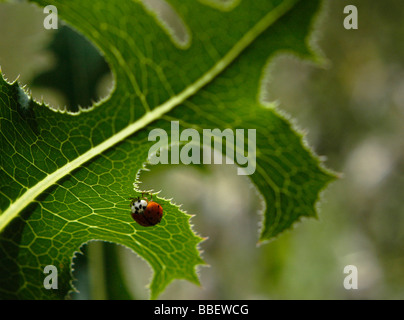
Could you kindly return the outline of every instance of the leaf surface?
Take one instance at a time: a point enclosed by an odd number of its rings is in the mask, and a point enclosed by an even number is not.
[[[185,24],[188,38],[181,43],[149,7],[138,1],[36,1],[40,6],[55,5],[61,18],[89,38],[104,55],[114,74],[115,87],[110,97],[79,113],[57,112],[45,105],[32,101],[16,83],[10,84],[0,77],[0,165],[0,298],[63,298],[71,288],[71,259],[82,244],[94,239],[120,243],[130,248],[147,261],[155,271],[150,287],[152,298],[156,298],[173,279],[184,279],[198,283],[195,267],[203,262],[197,247],[202,239],[192,231],[189,221],[190,216],[169,201],[156,197],[165,210],[162,222],[155,227],[143,228],[131,220],[128,197],[134,196],[134,183],[148,158],[148,151],[155,142],[147,140],[149,132],[157,127],[171,132],[171,121],[179,121],[181,129],[192,128],[201,133],[203,129],[256,129],[256,169],[251,178],[266,202],[260,238],[261,242],[273,238],[303,216],[316,216],[315,207],[319,192],[333,178],[305,146],[300,135],[292,128],[290,123],[271,106],[264,106],[260,98],[268,62],[277,52],[290,51],[307,58],[316,59],[308,44],[308,39],[314,18],[319,9],[320,1],[275,0],[271,1],[242,1],[231,6],[216,6],[214,1],[186,1],[172,0],[168,2]],[[59,290],[43,289],[43,270],[46,265],[56,265],[59,271]],[[250,144],[245,138],[244,149]]]

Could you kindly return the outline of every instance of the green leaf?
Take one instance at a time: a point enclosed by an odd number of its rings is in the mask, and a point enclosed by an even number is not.
[[[306,58],[317,59],[308,45],[308,37],[321,1],[235,1],[232,6],[217,6],[215,1],[168,1],[186,26],[189,37],[181,40],[147,7],[138,1],[75,1],[34,1],[41,5],[54,4],[58,9],[59,16],[89,38],[103,53],[114,74],[115,87],[111,96],[87,110],[73,114],[58,111],[29,99],[17,83],[10,84],[0,78],[0,144],[1,148],[0,195],[0,298],[64,298],[71,288],[71,259],[82,244],[94,239],[124,244],[147,261],[155,271],[150,287],[151,298],[156,298],[173,279],[184,279],[198,283],[195,267],[203,262],[197,247],[202,239],[193,232],[189,223],[190,216],[169,201],[156,197],[164,209],[164,218],[158,226],[145,228],[135,223],[130,216],[128,197],[136,195],[138,176],[148,159],[148,151],[155,142],[148,141],[148,133],[155,128],[161,128],[170,133],[171,121],[179,120],[181,128],[208,129],[256,129],[256,170],[251,178],[266,202],[260,238],[261,242],[270,239],[287,229],[302,216],[316,216],[315,207],[319,192],[334,178],[311,153],[288,121],[268,103],[265,107],[261,99],[268,62],[278,52],[289,51]],[[59,271],[58,290],[46,290],[43,286],[44,275],[43,270],[46,265],[55,265]]]

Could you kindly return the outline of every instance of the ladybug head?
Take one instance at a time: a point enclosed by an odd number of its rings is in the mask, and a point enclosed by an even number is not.
[[[139,214],[143,213],[146,208],[148,204],[148,201],[143,199],[138,198],[136,199],[132,199],[131,206],[130,204],[131,210],[131,212],[134,214]]]

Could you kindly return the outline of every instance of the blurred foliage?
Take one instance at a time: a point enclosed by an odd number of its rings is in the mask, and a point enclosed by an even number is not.
[[[47,49],[54,54],[56,62],[55,68],[37,75],[32,81],[32,86],[47,87],[57,90],[65,95],[66,104],[71,111],[78,111],[78,106],[86,107],[92,105],[94,101],[98,101],[101,97],[98,97],[97,86],[102,78],[110,72],[108,65],[100,54],[87,40],[67,26],[63,26],[57,29],[57,33]]]
[[[258,239],[256,228],[260,218],[257,214],[262,204],[247,179],[236,175],[234,167],[214,165],[202,168],[182,166],[155,166],[141,175],[144,189],[164,190],[161,195],[183,204],[183,209],[196,215],[192,220],[198,233],[210,237],[201,244],[204,259],[211,267],[200,267],[202,288],[180,281],[171,284],[159,298],[166,299],[188,298],[218,299],[404,299],[404,200],[402,193],[404,182],[404,56],[402,2],[398,0],[377,1],[355,0],[332,1],[328,0],[316,41],[329,61],[323,69],[288,56],[277,58],[272,67],[272,81],[268,86],[269,97],[280,100],[280,108],[295,118],[300,128],[307,131],[307,141],[319,155],[328,154],[327,165],[343,173],[343,178],[329,187],[324,196],[318,220],[308,220],[268,244],[251,249]],[[105,243],[103,252],[105,288],[120,264],[127,289],[136,298],[147,298],[148,294],[144,287],[152,275],[146,264],[127,249]],[[41,72],[35,59],[18,58],[21,44],[34,38],[24,20],[33,15],[29,9],[12,19],[0,19],[1,29],[6,26],[11,31],[3,37],[0,44],[0,63],[5,74],[13,78],[11,63],[5,59],[11,55],[18,65],[23,61],[27,75],[20,75],[28,85],[35,76],[40,77]],[[99,265],[100,261],[88,261],[90,254],[75,258],[75,276],[81,279],[76,284],[82,292],[77,299],[94,298],[86,288],[91,282],[84,271],[92,264]],[[343,286],[343,267],[348,264],[357,265],[359,272],[359,290],[346,291]],[[343,8],[349,4],[356,5],[359,11],[359,30],[344,30],[343,25]],[[49,57],[49,51],[33,47],[24,51],[25,56]],[[8,16],[4,10],[14,10],[1,5],[0,17]],[[42,29],[35,37],[50,38]],[[37,11],[38,22],[43,14]],[[16,33],[21,41],[15,43]],[[21,64],[14,68],[22,71]]]

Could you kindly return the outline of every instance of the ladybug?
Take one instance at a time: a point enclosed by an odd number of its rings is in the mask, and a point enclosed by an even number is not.
[[[150,202],[145,196],[144,198],[142,192],[142,199],[138,198],[130,198],[131,202],[130,205],[131,211],[131,215],[134,220],[142,226],[148,227],[149,226],[153,226],[157,224],[161,221],[163,214],[163,209],[161,205],[157,203],[152,200],[152,194]]]

